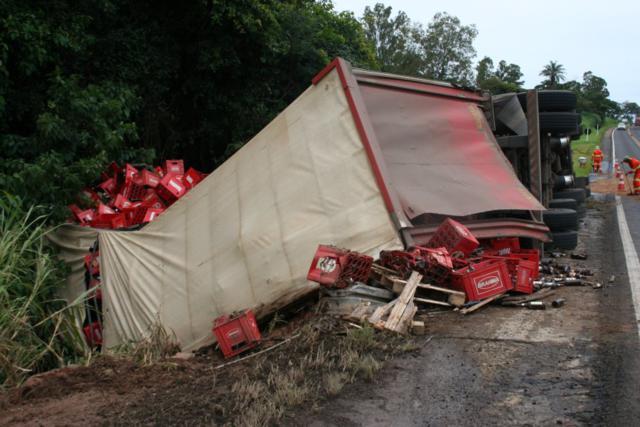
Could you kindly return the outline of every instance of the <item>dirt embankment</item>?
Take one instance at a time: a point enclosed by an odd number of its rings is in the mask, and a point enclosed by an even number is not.
[[[370,381],[388,358],[398,353],[417,349],[410,339],[390,334],[378,333],[369,328],[358,329],[346,322],[308,313],[269,333],[262,348],[290,339],[278,347],[240,362],[215,369],[225,362],[214,348],[209,348],[189,360],[169,359],[147,366],[141,366],[128,359],[105,356],[98,357],[89,367],[66,368],[34,377],[22,386],[0,396],[0,425],[20,424],[25,425],[149,424],[265,425],[280,423],[291,408],[304,403],[312,407],[326,397],[339,393],[345,385],[360,379]]]

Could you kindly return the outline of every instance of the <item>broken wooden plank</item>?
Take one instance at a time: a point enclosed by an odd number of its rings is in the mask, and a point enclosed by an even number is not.
[[[367,318],[372,310],[371,303],[369,302],[364,302],[357,305],[353,311],[349,315],[345,316],[346,320],[361,322]]]
[[[463,306],[466,301],[466,294],[463,292],[436,286],[429,284],[422,284],[418,284],[418,288],[428,290],[444,293],[448,295],[447,299],[448,304],[454,306],[459,307]],[[397,279],[393,281],[393,292],[399,294],[402,290],[406,284],[406,281],[401,279]]]
[[[488,298],[468,308],[467,308],[460,310],[461,313],[466,315],[475,311],[482,307],[483,307],[505,295],[505,293],[501,293]]]
[[[411,322],[411,333],[415,335],[424,335],[426,331],[425,325],[424,321],[415,321],[415,320]]]
[[[398,331],[402,329],[404,325],[402,324],[403,316],[409,305],[412,305],[411,309],[416,309],[412,302],[416,289],[422,278],[420,273],[413,271],[402,292],[398,298],[396,303],[392,309],[388,319],[385,323],[385,329],[396,331]]]
[[[413,301],[429,304],[439,305],[449,307],[453,306],[452,305],[446,302],[424,298],[414,297]]]
[[[372,263],[372,269],[382,272],[397,276],[398,274],[398,272],[394,270],[384,267],[374,263],[373,265]]]
[[[384,316],[389,313],[397,301],[395,298],[394,300],[381,307],[376,308],[371,316],[367,320],[374,325],[381,321]]]
[[[414,317],[417,311],[417,308],[414,303],[410,301],[407,305],[399,321],[393,329],[389,329],[385,323],[385,329],[393,330],[395,332],[402,334],[408,333],[410,327]]]

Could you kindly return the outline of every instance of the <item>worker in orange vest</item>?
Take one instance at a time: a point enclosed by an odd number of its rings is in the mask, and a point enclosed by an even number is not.
[[[601,164],[604,157],[602,151],[601,151],[599,146],[596,146],[595,151],[594,149],[592,156],[593,170],[596,174],[601,172]]]
[[[627,174],[634,174],[633,187],[633,194],[638,195],[640,194],[640,161],[635,158],[630,156],[626,156],[622,161],[627,164],[631,169]]]

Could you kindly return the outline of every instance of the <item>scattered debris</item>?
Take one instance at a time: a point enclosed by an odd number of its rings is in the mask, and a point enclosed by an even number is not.
[[[216,337],[219,346],[225,358],[230,358],[255,347],[260,343],[261,337],[254,314],[250,309],[243,312],[220,316],[214,322],[213,332]]]
[[[545,310],[548,305],[558,309],[566,303],[562,297],[548,303],[543,300],[553,296],[557,288],[565,286],[589,286],[599,289],[603,285],[592,282],[593,270],[560,262],[568,254],[553,251],[543,258],[539,250],[521,248],[519,238],[514,237],[479,240],[463,225],[451,219],[445,219],[425,246],[414,246],[404,250],[381,250],[378,259],[344,249],[320,245],[315,255],[307,278],[324,286],[321,293],[321,306],[327,313],[340,316],[350,322],[369,323],[376,328],[402,333],[424,334],[426,325],[422,321],[412,320],[419,309],[423,318],[453,310],[465,315],[472,313],[492,303],[507,307],[525,308],[533,310]],[[586,260],[588,255],[581,253],[570,253],[570,259]]]
[[[520,306],[530,309],[535,310],[545,310],[546,308],[546,303],[543,301],[531,301],[520,304]]]

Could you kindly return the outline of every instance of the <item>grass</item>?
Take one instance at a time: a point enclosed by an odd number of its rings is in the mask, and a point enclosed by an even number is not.
[[[591,156],[595,147],[600,145],[603,136],[607,129],[616,128],[618,121],[612,118],[606,118],[596,133],[596,125],[597,117],[589,113],[582,113],[582,129],[590,128],[592,132],[588,137],[583,133],[579,139],[572,142],[572,149],[573,167],[575,175],[579,177],[588,175],[591,170]],[[580,167],[578,158],[582,156],[587,158],[587,165],[584,167]]]
[[[44,236],[49,230],[46,225],[46,217],[35,215],[36,208],[26,209],[18,198],[3,193],[0,197],[0,388],[12,387],[19,384],[30,375],[74,362],[87,355],[84,340],[76,326],[77,305],[69,305],[56,297],[56,292],[64,283],[66,270],[47,247]]]
[[[251,426],[279,424],[290,408],[309,402],[316,402],[322,396],[335,396],[348,384],[352,383],[357,379],[372,381],[378,371],[382,368],[386,353],[391,354],[399,351],[399,343],[389,344],[389,338],[383,333],[377,333],[369,326],[347,331],[343,337],[327,340],[326,331],[322,331],[310,325],[305,325],[302,329],[295,353],[303,356],[294,360],[291,353],[286,351],[272,353],[255,361],[253,368],[234,383],[228,395],[230,401],[228,425],[238,425]]]

